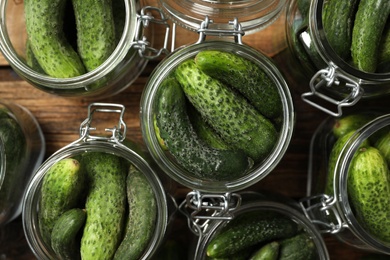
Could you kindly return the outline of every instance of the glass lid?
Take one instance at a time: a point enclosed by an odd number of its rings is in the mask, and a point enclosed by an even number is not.
[[[196,31],[206,16],[216,24],[226,24],[233,19],[237,18],[243,29],[247,34],[258,31],[266,27],[275,21],[281,13],[287,0],[213,0],[186,0],[182,1],[172,0],[159,0],[159,4],[173,22],[187,29]]]

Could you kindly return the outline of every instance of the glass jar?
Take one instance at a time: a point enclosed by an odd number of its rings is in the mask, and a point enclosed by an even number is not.
[[[141,127],[144,141],[153,158],[164,172],[177,182],[192,189],[214,193],[236,191],[247,187],[267,176],[282,158],[289,144],[291,138],[294,125],[294,110],[291,96],[286,82],[278,69],[270,59],[258,51],[241,42],[241,36],[239,28],[239,23],[234,23],[233,34],[229,31],[225,36],[232,35],[236,38],[236,41],[229,41],[227,37],[223,37],[227,40],[205,40],[206,36],[216,34],[221,35],[221,30],[214,31],[207,26],[208,20],[207,17],[202,25],[206,27],[202,29],[197,43],[180,48],[173,52],[160,63],[155,69],[149,79],[143,92],[141,99],[141,108],[140,113]],[[194,57],[198,53],[203,50],[217,50],[229,52],[236,54],[249,60],[266,72],[275,84],[281,100],[282,106],[282,111],[277,140],[272,150],[266,158],[249,169],[244,176],[229,180],[210,180],[206,178],[197,177],[180,165],[161,145],[155,131],[154,117],[158,111],[156,107],[157,93],[163,80],[182,62]]]
[[[0,3],[0,15],[1,19],[0,30],[0,50],[15,72],[32,85],[39,89],[52,94],[70,97],[78,96],[95,98],[102,98],[116,94],[122,91],[133,83],[144,69],[149,59],[153,58],[155,51],[150,45],[153,33],[153,21],[159,20],[159,18],[154,19],[151,9],[147,7],[140,10],[140,5],[138,1],[134,0],[126,0],[117,3],[123,5],[124,18],[123,32],[112,54],[98,67],[79,76],[64,78],[58,78],[49,76],[44,72],[38,68],[27,64],[27,52],[26,47],[27,37],[24,13],[24,1],[9,1],[7,0]],[[115,15],[120,18],[120,13]]]
[[[288,43],[288,50],[284,53],[289,56],[280,60],[287,64],[286,72],[290,75],[291,80],[296,81],[297,91],[301,94],[304,101],[317,108],[331,115],[336,116],[342,115],[342,108],[355,105],[362,98],[376,98],[390,93],[390,72],[364,72],[352,66],[350,62],[337,55],[327,40],[322,21],[322,13],[324,0],[316,0],[312,1],[300,0],[292,0],[287,8],[286,21],[286,35]],[[304,83],[309,84],[309,89]]]
[[[354,163],[354,159],[361,150],[367,147],[376,147],[376,140],[382,135],[389,132],[390,120],[390,113],[377,111],[367,111],[363,112],[355,111],[345,115],[347,117],[353,114],[368,115],[373,118],[367,122],[356,127],[347,134],[342,136],[335,134],[334,130],[336,122],[341,119],[336,119],[332,117],[327,118],[317,129],[312,137],[309,162],[307,198],[302,199],[301,204],[306,213],[307,217],[314,223],[322,233],[327,233],[335,235],[339,240],[346,244],[363,250],[380,252],[378,253],[390,254],[390,245],[389,241],[385,241],[378,238],[374,233],[370,231],[365,221],[361,218],[362,214],[356,210],[355,200],[351,199],[350,190],[352,190],[351,185],[348,190],[348,178],[352,172],[352,166]],[[380,162],[376,159],[374,166],[379,169]],[[380,214],[378,209],[374,214]],[[379,182],[374,185],[379,187]],[[337,141],[344,137],[343,141]],[[333,152],[336,143],[338,144]]]
[[[32,177],[35,169],[39,166],[43,159],[45,151],[45,142],[43,134],[37,121],[30,111],[24,107],[17,104],[0,100],[0,227],[5,225],[20,215],[22,211],[22,200],[27,184]]]
[[[258,212],[265,215],[267,214],[274,213],[279,214],[284,217],[286,216],[293,221],[308,235],[315,246],[316,256],[312,259],[319,259],[324,260],[329,258],[328,250],[320,232],[317,229],[305,216],[299,206],[298,202],[275,193],[265,192],[258,192],[246,191],[237,193],[237,200],[241,200],[235,209],[223,215],[214,215],[210,212],[211,217],[203,228],[193,229],[194,233],[197,237],[189,255],[194,256],[192,259],[200,260],[207,259],[207,246],[214,237],[228,225],[230,221],[234,221],[234,219],[251,212]],[[250,253],[251,249],[254,252],[262,246],[255,247],[257,246],[245,249]],[[218,203],[214,205],[218,208]],[[186,216],[191,219],[190,215]]]
[[[23,225],[26,239],[33,253],[40,259],[52,259],[56,258],[53,249],[44,242],[40,228],[38,216],[39,212],[39,202],[41,194],[41,189],[45,176],[53,165],[61,160],[68,158],[76,158],[82,164],[82,158],[85,154],[104,153],[117,156],[136,168],[141,173],[145,176],[154,194],[156,214],[154,226],[153,230],[148,242],[139,259],[147,259],[154,254],[163,240],[167,227],[169,217],[170,203],[167,197],[166,192],[160,179],[159,178],[157,169],[154,165],[149,163],[149,159],[142,149],[134,143],[126,139],[126,125],[123,121],[124,105],[105,103],[90,103],[88,110],[88,118],[80,125],[80,139],[64,147],[53,154],[39,167],[27,188],[23,203]],[[105,128],[113,118],[114,114],[119,116],[118,123],[113,125],[112,128]],[[85,191],[89,185],[83,185]],[[149,201],[151,208],[153,202]],[[127,228],[124,224],[123,231]]]

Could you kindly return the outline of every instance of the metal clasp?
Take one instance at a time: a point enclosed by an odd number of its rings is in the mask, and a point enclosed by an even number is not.
[[[80,139],[85,141],[94,140],[102,140],[116,142],[122,142],[126,137],[127,127],[123,120],[125,108],[124,106],[119,104],[105,103],[91,103],[88,107],[88,117],[81,123],[80,128]],[[95,127],[91,126],[93,119],[93,117],[97,112],[102,113],[115,113],[119,114],[119,120],[118,125],[114,126],[111,128],[105,128],[104,131],[109,132],[112,134],[109,136],[100,136],[92,135],[90,131],[94,131],[99,130]]]
[[[168,23],[168,18],[166,18],[163,12],[159,8],[148,6],[142,8],[139,15],[137,15],[137,27],[136,32],[135,41],[133,45],[134,48],[138,49],[139,55],[143,58],[151,60],[156,58],[163,54],[169,54],[170,52],[168,49],[170,27]],[[150,23],[153,23],[165,26],[165,35],[162,49],[157,49],[151,46],[150,42],[147,39],[141,32],[143,28],[148,27]],[[160,16],[156,18],[151,14],[157,12],[158,16]]]
[[[214,23],[212,22],[214,21],[210,20],[208,16],[206,16],[204,21],[201,23],[200,27],[197,31],[199,34],[199,38],[197,42],[198,43],[204,42],[207,35],[216,36],[233,36],[236,43],[242,44],[242,36],[246,34],[245,33],[242,29],[242,27],[237,18],[234,18],[234,20],[228,22],[228,27],[233,27],[231,28],[210,28],[210,25]]]
[[[347,226],[343,221],[336,207],[336,200],[331,196],[324,194],[321,194],[309,197],[300,200],[299,202],[302,209],[306,216],[312,223],[316,225],[321,233],[326,233],[335,234],[339,232]]]
[[[214,194],[203,194],[198,191],[192,191],[187,194],[186,198],[179,206],[180,212],[184,214],[187,218],[189,227],[192,232],[200,237],[202,237],[207,231],[207,229],[211,220],[223,220],[228,221],[233,218],[232,210],[233,211],[238,208],[241,204],[241,196],[236,193]]]
[[[301,96],[304,101],[313,106],[333,116],[338,117],[342,115],[342,108],[345,107],[352,106],[358,102],[363,94],[363,90],[360,86],[359,83],[354,81],[347,76],[343,75],[342,73],[338,73],[336,66],[331,64],[328,68],[320,70],[311,78],[310,84],[311,92],[303,93]],[[320,92],[321,88],[334,86],[334,85],[342,87],[341,84],[345,82],[345,87],[349,89],[349,93],[342,99],[338,100],[324,93]],[[337,106],[337,112],[332,111],[310,99],[310,98],[317,97],[321,99]]]

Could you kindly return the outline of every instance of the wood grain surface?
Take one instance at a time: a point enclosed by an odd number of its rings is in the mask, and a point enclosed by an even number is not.
[[[18,76],[8,64],[4,57],[0,55],[0,98],[11,101],[24,106],[32,112],[40,124],[46,140],[46,158],[54,152],[78,138],[80,123],[87,117],[87,108],[91,100],[79,98],[67,98],[43,92],[35,88]],[[310,106],[301,100],[299,89],[307,87],[308,82],[298,82],[286,76],[289,82],[296,112],[296,122],[293,137],[285,155],[274,171],[258,183],[247,189],[250,190],[270,190],[294,199],[306,197],[307,174],[310,140],[317,127],[328,115]],[[120,103],[126,106],[125,119],[128,128],[127,137],[133,141],[142,143],[139,115],[140,98],[144,87],[150,75],[155,67],[164,56],[149,62],[147,66],[135,83],[120,94],[98,100],[104,102]],[[267,29],[243,37],[244,43],[272,57],[284,73],[289,74],[285,64],[285,59],[279,54],[286,50],[286,42],[284,36],[284,18],[283,16]],[[29,248],[24,237],[21,217],[0,230],[0,259],[35,259],[34,255]],[[367,253],[348,246],[340,242],[332,235],[324,235],[331,259],[359,259]],[[178,216],[169,234],[169,238],[184,240],[186,244],[191,238],[185,220],[182,216]],[[197,40],[197,34],[178,27],[177,29],[175,46],[190,44]],[[174,196],[180,201],[189,190],[185,187],[178,186]],[[157,47],[163,43],[163,30],[155,30],[155,40]],[[20,18],[18,22],[23,22],[23,14],[15,8],[10,11]],[[366,110],[369,105],[370,101],[362,101],[356,106]],[[387,105],[388,96],[376,101],[376,105]],[[145,3],[152,6],[157,6],[157,0],[149,0]],[[17,41],[26,39],[19,35]],[[13,2],[18,5],[18,1]]]

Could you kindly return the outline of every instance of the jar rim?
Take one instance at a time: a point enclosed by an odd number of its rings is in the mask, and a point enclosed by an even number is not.
[[[40,258],[49,259],[52,254],[42,243],[37,226],[37,220],[34,214],[37,208],[37,203],[39,195],[39,189],[42,183],[45,174],[52,165],[59,160],[83,153],[88,152],[95,152],[97,151],[110,153],[123,158],[127,160],[143,173],[147,178],[153,189],[157,203],[156,202],[158,216],[156,217],[155,231],[147,249],[144,253],[149,255],[154,253],[162,242],[167,228],[168,218],[168,206],[166,194],[163,186],[154,169],[150,166],[148,162],[137,153],[131,149],[120,143],[113,143],[105,141],[95,140],[79,143],[72,143],[64,147],[53,154],[36,170],[34,176],[28,184],[23,200],[22,209],[22,223],[27,242],[34,254]]]
[[[247,45],[224,41],[212,40],[190,45],[175,51],[165,58],[155,69],[148,81],[141,97],[141,107],[140,111],[141,125],[144,141],[149,151],[153,158],[164,172],[172,178],[183,185],[200,191],[221,192],[240,190],[253,184],[268,175],[279,162],[287,149],[291,139],[294,125],[294,112],[292,98],[287,84],[284,78],[275,65],[271,60],[260,52]],[[197,178],[168,158],[166,154],[161,147],[154,133],[153,116],[154,102],[158,87],[163,79],[181,62],[192,57],[201,50],[214,49],[223,49],[237,53],[253,61],[264,68],[266,72],[276,84],[283,104],[283,123],[279,132],[278,140],[270,154],[261,164],[256,166],[251,169],[249,174],[231,181],[214,181],[204,180]]]
[[[310,18],[309,23],[310,33],[315,37],[311,37],[315,48],[324,61],[330,66],[330,62],[340,68],[343,73],[346,74],[353,79],[369,81],[388,81],[390,78],[390,72],[382,73],[376,73],[366,72],[358,69],[338,56],[334,51],[327,39],[326,34],[323,27],[322,16],[322,11],[323,5],[326,0],[313,0],[310,6],[309,13]]]
[[[99,66],[93,70],[77,77],[65,78],[56,78],[41,74],[30,68],[16,52],[13,47],[7,32],[7,15],[6,13],[8,0],[0,1],[0,17],[2,17],[0,25],[0,50],[10,64],[25,74],[30,76],[34,81],[45,86],[56,89],[72,89],[83,88],[87,85],[96,80],[96,79],[108,74],[115,66],[121,62],[126,55],[128,51],[133,45],[137,25],[136,5],[135,0],[124,0],[126,13],[124,30],[120,40],[112,54]]]
[[[263,29],[273,23],[281,14],[286,4],[286,0],[268,0],[264,1],[252,0],[241,0],[237,1],[225,0],[194,0],[186,1],[160,0],[159,3],[163,10],[172,21],[185,28],[190,30],[197,31],[202,21],[203,21],[207,15],[213,22],[222,26],[228,23],[233,18],[237,18],[243,29],[247,34],[253,33]]]

